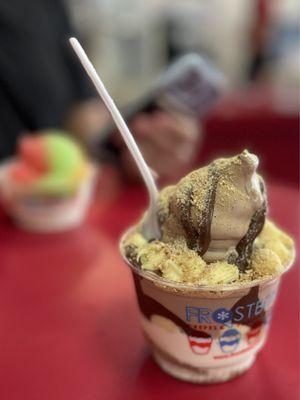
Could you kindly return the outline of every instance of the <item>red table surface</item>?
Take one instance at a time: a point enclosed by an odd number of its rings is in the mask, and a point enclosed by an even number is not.
[[[269,340],[250,371],[230,382],[208,386],[199,386],[178,381],[162,372],[152,360],[140,329],[134,291],[130,273],[119,257],[117,247],[117,239],[123,229],[137,217],[145,204],[145,194],[139,188],[122,191],[115,190],[114,195],[110,197],[110,189],[98,193],[87,222],[81,227],[69,233],[40,235],[25,233],[13,227],[3,214],[0,221],[0,400],[75,400],[118,399],[143,400],[155,398],[201,400],[215,398],[292,400],[298,398],[298,289],[298,265],[284,276],[275,311]],[[297,235],[297,214],[298,192],[296,188],[274,185],[270,185],[269,190],[271,214],[278,223],[293,235]]]

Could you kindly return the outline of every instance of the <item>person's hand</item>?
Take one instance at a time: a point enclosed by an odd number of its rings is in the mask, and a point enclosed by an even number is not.
[[[198,121],[196,119],[178,114],[172,114],[162,111],[157,111],[152,114],[140,114],[135,117],[130,125],[130,128],[148,164],[158,175],[161,180],[166,181],[171,181],[185,174],[192,166],[198,151],[201,134]],[[105,106],[100,100],[94,99],[80,103],[72,108],[67,116],[64,126],[66,130],[70,132],[85,144],[98,135],[101,130],[111,118]],[[134,180],[140,180],[140,175],[136,165],[131,156],[120,134],[115,132],[112,139],[120,152],[122,170],[129,179]]]
[[[192,118],[175,114],[172,115],[162,111],[158,111],[152,114],[141,114],[135,117],[130,126],[130,128],[145,159],[148,164],[158,175],[161,180],[166,181],[171,181],[176,179],[186,173],[192,166],[198,151],[200,140],[200,131],[198,121]],[[139,179],[140,177],[136,166],[126,147],[118,137],[118,142],[121,149],[121,154],[122,166],[128,177],[132,179]]]
[[[67,131],[72,133],[76,138],[85,143],[94,138],[98,136],[100,131],[106,124],[110,119],[110,115],[107,109],[101,100],[95,99],[91,99],[79,103],[72,107],[65,119],[64,123],[64,127]]]

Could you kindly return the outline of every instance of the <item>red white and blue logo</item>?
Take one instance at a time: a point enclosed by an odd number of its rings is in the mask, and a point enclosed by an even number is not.
[[[208,333],[201,331],[200,330],[197,337],[193,336],[188,336],[190,346],[192,350],[195,354],[202,355],[208,354],[211,348],[212,342],[212,337]]]
[[[250,346],[251,345],[257,343],[260,339],[263,332],[263,323],[260,321],[259,321],[251,327],[251,328],[247,333],[247,340]]]
[[[236,329],[232,328],[232,329],[227,330],[223,333],[219,339],[219,341],[220,347],[222,352],[226,353],[230,353],[234,352],[237,348],[239,344],[241,337],[241,332]]]

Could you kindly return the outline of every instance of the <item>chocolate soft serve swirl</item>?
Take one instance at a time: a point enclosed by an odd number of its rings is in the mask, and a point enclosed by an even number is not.
[[[207,263],[225,260],[230,263],[236,264],[241,271],[245,271],[249,263],[254,241],[261,231],[264,225],[266,210],[266,199],[263,179],[256,174],[258,163],[257,157],[244,150],[240,155],[230,158],[222,158],[215,161],[207,167],[194,171],[185,177],[175,186],[167,188],[162,192],[160,217],[163,236],[162,241],[167,242],[185,242],[189,249],[195,250]]]

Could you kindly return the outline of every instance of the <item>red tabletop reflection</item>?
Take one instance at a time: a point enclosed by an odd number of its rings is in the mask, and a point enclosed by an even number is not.
[[[292,400],[298,398],[298,277],[297,265],[284,277],[278,299],[269,340],[263,351],[259,354],[256,364],[244,375],[228,383],[210,386],[199,386],[178,381],[164,374],[151,359],[139,327],[137,306],[130,274],[118,255],[117,240],[121,232],[138,217],[145,204],[145,193],[139,187],[122,191],[116,187],[108,192],[101,189],[101,184],[87,222],[81,227],[66,233],[41,235],[26,233],[12,226],[7,217],[1,214],[0,235],[0,400],[88,400],[105,399],[142,400],[160,398],[167,400],[190,399],[204,400],[214,398]],[[296,188],[274,185],[270,185],[269,190],[272,217],[283,227],[293,235],[297,234],[297,211],[298,193]]]

